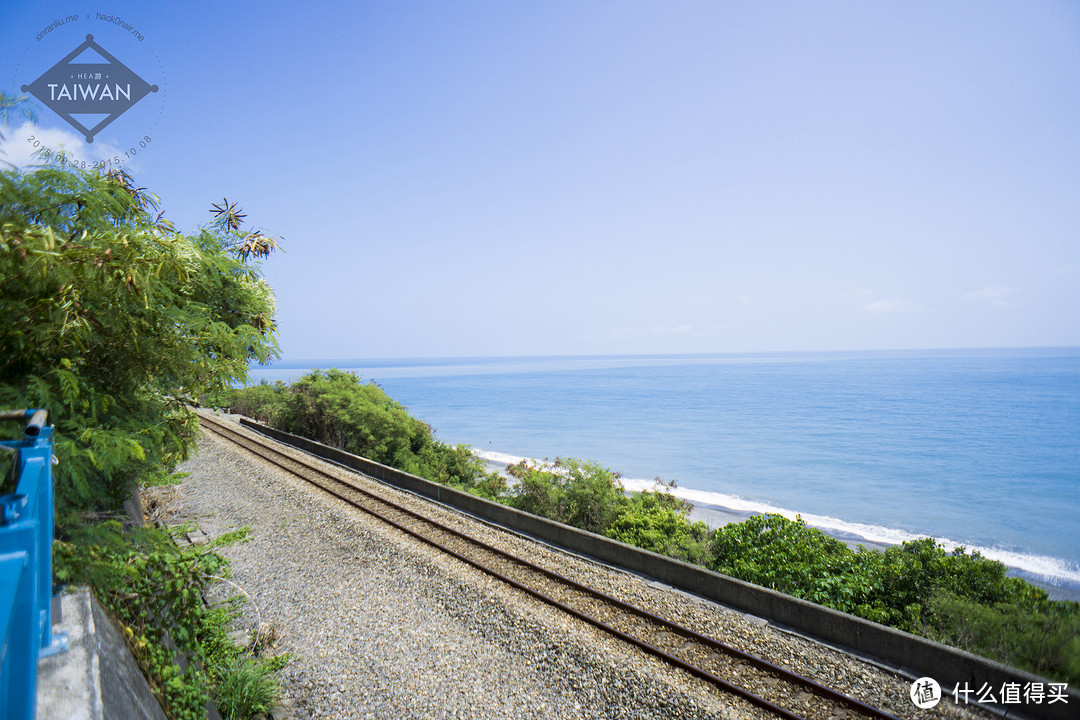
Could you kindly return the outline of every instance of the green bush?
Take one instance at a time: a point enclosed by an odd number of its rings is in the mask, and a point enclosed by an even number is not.
[[[172,720],[197,720],[205,717],[205,704],[212,695],[225,698],[246,697],[249,690],[228,685],[235,679],[225,669],[242,665],[246,676],[259,673],[272,701],[274,685],[267,673],[281,665],[275,659],[251,659],[227,638],[227,624],[237,613],[232,606],[209,608],[203,604],[203,591],[217,578],[227,576],[228,562],[215,551],[223,545],[245,538],[247,530],[226,534],[210,545],[180,549],[166,531],[155,528],[124,528],[116,521],[77,527],[68,541],[55,542],[53,566],[55,581],[90,585],[103,604],[122,625],[129,646]],[[189,661],[182,671],[172,650],[167,649],[166,634]],[[239,712],[227,717],[252,718],[258,715]]]
[[[995,660],[1076,684],[1080,679],[1080,604],[1050,601],[1044,591],[1020,579],[1008,576],[1005,565],[959,548],[950,553],[932,538],[922,538],[878,552],[861,547],[856,550],[797,519],[793,522],[778,515],[762,515],[718,529],[711,534],[709,566],[719,572],[978,653]]]
[[[280,381],[269,383],[263,379],[259,384],[246,387],[240,392],[231,388],[226,391],[208,396],[203,400],[203,406],[228,408],[231,412],[246,416],[268,425],[274,426],[280,423],[280,419],[288,393],[288,386]]]
[[[950,553],[932,538],[923,538],[887,548],[882,552],[863,551],[860,555],[859,574],[868,580],[867,604],[887,608],[889,624],[915,633],[925,620],[932,620],[932,610],[925,606],[925,600],[940,592],[988,607],[1007,602],[1031,611],[1046,601],[1048,595],[1044,591],[1018,578],[1010,577],[1004,564],[986,559],[976,552],[969,554],[962,546]]]
[[[452,446],[441,442],[433,437],[432,441],[423,446],[419,454],[419,460],[414,473],[436,482],[458,488],[488,499],[499,500],[507,489],[506,479],[501,475],[487,470],[485,462],[473,453],[469,446],[461,444]]]
[[[713,533],[710,543],[710,567],[716,571],[786,593],[849,611],[860,603],[864,589],[848,577],[855,562],[855,554],[842,542],[806,525],[801,518],[791,521],[779,515],[765,514],[752,517],[743,522],[722,527]]]
[[[628,502],[618,474],[594,462],[572,458],[558,459],[550,467],[524,461],[508,467],[508,473],[518,481],[510,490],[509,504],[518,509],[597,533],[604,533]]]
[[[937,591],[926,603],[930,619],[919,627],[920,634],[943,643],[1054,679],[1068,682],[1075,686],[1080,685],[1080,604],[1073,602],[1043,602],[1036,608],[1026,608],[1007,602],[987,605],[943,591]]]
[[[988,606],[1006,602],[1030,609],[1047,600],[1045,592],[1017,578],[1008,577],[1005,566],[959,547],[950,554],[932,538],[922,538],[878,552],[861,547],[854,551],[840,541],[807,524],[799,517],[793,522],[779,515],[765,514],[718,529],[711,535],[709,567],[738,578],[909,631],[917,631],[924,619],[924,601],[939,591]]]
[[[605,531],[606,536],[628,544],[695,564],[704,564],[708,554],[708,527],[702,522],[690,522],[687,516],[692,504],[661,490],[636,493],[631,495],[618,514]]]
[[[311,371],[293,383],[280,406],[278,424],[283,429],[394,467],[416,463],[418,451],[431,439],[431,428],[412,416],[373,382],[364,383],[354,374],[336,369]]]
[[[407,409],[392,399],[374,382],[363,383],[355,374],[334,368],[327,370],[312,370],[289,385],[281,383],[263,384],[231,390],[228,399],[229,409],[259,420],[284,431],[297,434],[430,480],[462,489],[490,499],[498,498],[505,489],[505,481],[497,474],[487,472],[483,461],[464,445],[451,446],[438,440],[429,426],[408,413]]]
[[[235,657],[226,663],[216,668],[214,673],[215,683],[214,700],[224,720],[252,720],[263,717],[271,710],[278,692],[278,683],[269,666],[250,657]]]
[[[24,172],[13,169],[0,171],[0,408],[45,408],[55,429],[57,521],[63,528],[85,510],[115,510],[136,483],[162,477],[192,449],[198,425],[186,406],[191,398],[246,379],[249,360],[268,360],[275,353],[273,295],[250,257],[268,254],[275,244],[260,233],[240,233],[238,208],[219,208],[217,221],[191,235],[180,234],[155,211],[157,200],[120,171],[106,175],[51,166]]]

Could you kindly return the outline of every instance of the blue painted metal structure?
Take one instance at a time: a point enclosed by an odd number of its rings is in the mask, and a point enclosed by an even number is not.
[[[14,453],[15,493],[0,496],[0,674],[0,717],[12,720],[32,720],[35,716],[38,659],[67,649],[67,633],[54,635],[51,631],[51,555],[54,527],[54,504],[52,466],[54,460],[52,428],[45,426],[47,415],[44,410],[21,410],[0,413],[0,419],[25,419],[24,439],[14,441],[0,441],[0,452]]]

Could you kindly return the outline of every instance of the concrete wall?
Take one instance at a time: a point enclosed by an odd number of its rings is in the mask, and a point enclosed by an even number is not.
[[[74,587],[72,591],[61,596],[59,620],[54,623],[54,629],[67,630],[70,644],[68,650],[40,660],[38,666],[37,707],[36,717],[45,720],[167,720],[165,715],[114,623],[87,587]]]
[[[1004,682],[1028,683],[1049,681],[957,649],[717,573],[486,500],[268,426],[242,419],[241,424],[305,451],[346,466],[394,486],[451,505],[476,516],[577,552],[648,576],[668,584],[819,639],[857,651],[921,676],[933,676],[948,693],[958,684],[977,690],[987,682],[998,695]],[[1077,720],[1080,716],[1080,692],[1070,688],[1067,703],[1007,706],[1010,718],[1027,716],[1055,720]]]

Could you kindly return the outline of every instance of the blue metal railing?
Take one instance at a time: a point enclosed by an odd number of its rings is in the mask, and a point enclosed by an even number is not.
[[[0,441],[0,452],[14,453],[14,471],[17,483],[14,494],[0,496],[0,674],[0,717],[16,720],[32,720],[35,716],[38,659],[67,649],[67,633],[51,634],[51,556],[54,526],[54,503],[52,473],[53,453],[52,427],[46,427],[47,413],[43,410],[0,411],[0,420],[25,420],[24,440]]]

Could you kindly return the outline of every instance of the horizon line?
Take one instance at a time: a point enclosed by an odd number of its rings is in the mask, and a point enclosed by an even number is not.
[[[814,350],[783,350],[727,351],[691,353],[615,353],[593,354],[463,355],[434,355],[351,357],[347,356],[327,357],[282,357],[264,364],[253,361],[253,367],[270,367],[276,365],[315,362],[371,362],[460,360],[547,360],[570,359],[629,359],[690,358],[795,355],[859,354],[874,353],[924,353],[1007,351],[1046,351],[1063,350],[1080,351],[1080,345],[1033,345],[1029,346],[922,347],[900,348],[878,348]]]

